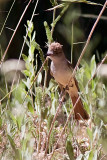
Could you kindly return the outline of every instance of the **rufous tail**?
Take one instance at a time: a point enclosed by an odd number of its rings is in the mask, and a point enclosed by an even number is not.
[[[85,109],[84,110],[83,105],[81,99],[80,99],[76,105],[74,109],[74,113],[75,119],[80,120],[83,118],[84,120],[88,120],[89,118],[89,116]],[[72,96],[71,97],[73,105],[75,105],[76,101],[77,101],[78,97]],[[81,119],[81,117],[82,117],[82,118]]]

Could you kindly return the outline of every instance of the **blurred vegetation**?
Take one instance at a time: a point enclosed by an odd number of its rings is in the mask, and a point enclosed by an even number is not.
[[[104,4],[105,0],[98,0],[92,2],[100,4],[102,5],[89,5],[85,3],[69,3],[69,7],[65,13],[57,24],[54,30],[54,34],[53,36],[55,41],[58,41],[62,43],[60,44],[64,44],[64,51],[69,59],[70,61],[71,44],[74,43],[73,48],[74,53],[73,56],[73,64],[75,65],[79,56],[84,45],[84,43],[77,43],[80,42],[85,42],[91,29],[94,22],[101,9],[103,4]],[[52,14],[53,10],[49,11],[46,10],[53,7],[52,6],[49,0],[39,0],[39,1],[33,22],[34,22],[34,26],[38,34],[36,36],[37,42],[42,48],[44,53],[46,53],[45,43],[46,41],[46,36],[44,26],[44,21],[47,21],[49,25],[52,23]],[[102,54],[106,51],[107,37],[107,33],[105,32],[106,28],[106,21],[107,11],[106,9],[103,15],[106,19],[101,18],[94,32],[94,36],[92,37],[92,41],[88,47],[86,56],[87,60],[94,54],[96,55],[96,59],[99,63],[101,60]],[[0,37],[0,43],[2,47],[3,52],[4,51],[6,47],[13,32],[13,31],[9,29],[13,29],[14,30],[17,23],[24,9],[28,2],[29,1],[16,0],[14,5],[9,16],[8,17],[6,24],[1,36]],[[36,0],[30,4],[30,5],[27,12],[23,18],[19,28],[18,29],[11,45],[8,52],[7,58],[18,58],[21,48],[23,41],[23,36],[25,36],[25,29],[24,24],[26,24],[27,20],[29,20],[32,14],[32,11],[36,2]],[[4,22],[13,2],[12,0],[1,0],[0,3],[0,31]],[[61,8],[60,8],[56,10],[56,16],[58,16],[61,10]],[[24,50],[26,54],[27,52],[27,48],[25,45]],[[73,27],[73,32],[72,30]]]
[[[1,75],[0,80],[0,159],[3,160],[45,160],[47,157],[50,158],[52,152],[72,108],[72,104],[70,98],[63,102],[62,108],[54,124],[49,138],[48,151],[45,158],[44,155],[48,136],[52,122],[59,104],[60,95],[58,86],[53,79],[48,80],[50,85],[46,86],[46,79],[48,68],[47,63],[43,67],[36,80],[34,79],[38,73],[40,60],[43,65],[44,59],[44,50],[41,46],[47,42],[49,43],[58,38],[63,45],[65,40],[71,48],[66,50],[66,45],[63,46],[67,57],[69,57],[68,53],[72,53],[71,55],[73,63],[75,64],[74,58],[78,59],[80,53],[83,47],[84,43],[79,43],[86,41],[86,36],[84,32],[85,27],[81,26],[79,17],[81,14],[80,4],[75,4],[66,3],[59,9],[53,11],[53,16],[56,12],[56,17],[54,17],[52,23],[49,23],[48,19],[43,20],[44,33],[46,37],[40,40],[44,42],[39,43],[38,36],[42,37],[41,32],[35,29],[34,22],[28,21],[25,23],[24,30],[28,33],[27,40],[24,36],[26,43],[26,48],[23,52],[22,57],[25,63],[25,70],[22,71],[25,77],[24,79],[19,81],[11,87],[6,81],[5,76]],[[107,158],[107,95],[107,85],[100,76],[95,76],[88,85],[88,82],[95,73],[97,67],[95,54],[92,57],[92,53],[96,53],[101,63],[101,58],[107,53],[102,51],[101,54],[95,49],[102,39],[96,32],[93,37],[84,58],[81,62],[81,67],[77,69],[76,75],[79,85],[80,91],[80,95],[86,110],[90,116],[89,122],[84,121],[78,124],[71,118],[60,141],[59,142],[52,159],[59,160],[59,159],[70,160],[76,159],[77,160],[106,160]],[[55,0],[50,0],[50,8],[59,5]],[[3,54],[2,50],[4,50],[1,45],[1,53]],[[10,95],[10,87],[12,91]],[[19,1],[16,3],[23,3]],[[42,75],[44,71],[45,76]],[[49,15],[49,12],[45,13]],[[105,41],[107,45],[107,39]]]

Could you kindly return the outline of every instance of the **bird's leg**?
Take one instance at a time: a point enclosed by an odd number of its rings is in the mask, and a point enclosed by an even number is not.
[[[71,79],[67,85],[66,84],[65,90],[68,91],[69,91],[70,86],[71,88],[74,87],[74,82],[73,84],[72,77]]]
[[[62,97],[65,93],[65,88],[62,88],[61,91],[59,101],[61,102]]]
[[[65,88],[60,84],[59,83],[60,91],[61,89],[59,100],[61,103],[62,98],[65,93]]]

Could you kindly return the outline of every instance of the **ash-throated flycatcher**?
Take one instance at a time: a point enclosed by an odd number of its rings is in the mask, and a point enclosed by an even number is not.
[[[66,58],[62,49],[62,45],[60,43],[54,42],[50,44],[48,49],[47,56],[52,60],[51,62],[51,66],[50,68],[52,76],[54,77],[56,81],[60,86],[61,88],[66,89],[67,87],[67,91],[72,100],[73,105],[75,104],[76,100],[77,100],[79,95],[78,92],[79,91],[78,84],[75,78],[73,77],[72,76],[73,69],[71,64]],[[74,109],[74,113],[75,119],[80,120],[82,116],[83,119],[88,119],[89,117],[87,113],[83,107],[83,105],[81,99],[80,99]]]

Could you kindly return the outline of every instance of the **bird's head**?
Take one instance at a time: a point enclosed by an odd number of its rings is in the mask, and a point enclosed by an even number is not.
[[[55,58],[56,57],[60,57],[64,55],[62,48],[62,45],[61,44],[57,42],[54,42],[50,44],[48,49],[47,56],[51,59]]]

